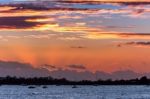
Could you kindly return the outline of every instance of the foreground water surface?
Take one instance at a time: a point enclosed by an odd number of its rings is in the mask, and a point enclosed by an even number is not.
[[[72,86],[47,86],[47,88],[43,88],[43,86],[35,86],[35,88],[29,88],[29,86],[10,86],[4,85],[6,86],[0,86],[0,99],[150,99],[150,86],[77,86],[77,88],[72,88]]]

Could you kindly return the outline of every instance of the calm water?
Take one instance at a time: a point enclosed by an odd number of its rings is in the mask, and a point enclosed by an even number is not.
[[[0,99],[150,99],[150,86],[78,86],[78,88],[72,88],[72,86],[48,86],[48,88],[44,89],[43,90],[42,86],[36,86],[36,88],[30,89],[29,90],[28,86],[1,86],[0,89]]]

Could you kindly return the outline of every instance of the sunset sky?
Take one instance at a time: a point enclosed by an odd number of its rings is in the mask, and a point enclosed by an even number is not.
[[[26,63],[30,64],[35,68],[45,68],[49,70],[58,69],[75,69],[79,71],[87,70],[93,72],[97,71],[101,71],[110,73],[115,71],[124,70],[131,70],[139,73],[150,72],[150,0],[0,0],[0,60],[5,61],[14,61],[22,63]]]

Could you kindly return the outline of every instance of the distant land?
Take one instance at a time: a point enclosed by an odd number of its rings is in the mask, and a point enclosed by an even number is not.
[[[8,77],[1,77],[0,80],[0,84],[3,85],[92,85],[96,86],[101,85],[150,85],[150,79],[149,79],[145,76],[141,77],[139,80],[138,78],[127,80],[112,80],[110,79],[106,80],[102,80],[100,79],[96,81],[85,80],[79,81],[71,81],[67,80],[64,78],[59,79],[55,79],[51,77],[42,77],[36,78],[38,77],[30,78],[19,78],[7,76]]]

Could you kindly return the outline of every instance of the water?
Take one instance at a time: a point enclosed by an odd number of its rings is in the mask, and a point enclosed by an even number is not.
[[[32,89],[28,88],[28,86],[8,86],[4,85],[6,86],[0,86],[0,99],[150,99],[150,86],[78,86],[78,88],[72,88],[72,86],[46,86],[49,88],[41,88],[44,86],[36,86],[36,87]]]

